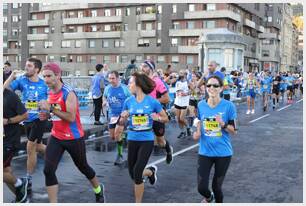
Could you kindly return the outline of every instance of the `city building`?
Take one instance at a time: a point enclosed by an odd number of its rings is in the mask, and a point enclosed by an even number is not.
[[[10,61],[15,68],[23,67],[27,57],[36,57],[45,62],[51,61],[58,62],[64,70],[63,75],[91,75],[95,73],[95,63],[107,63],[111,69],[123,70],[132,59],[136,59],[138,64],[146,59],[151,59],[155,61],[158,68],[166,68],[166,64],[172,64],[174,69],[182,69],[195,67],[206,68],[209,60],[216,60],[220,66],[225,66],[228,70],[259,71],[263,69],[278,70],[280,66],[280,45],[281,37],[280,32],[282,20],[282,4],[268,4],[250,3],[246,4],[224,3],[180,3],[156,4],[150,3],[140,4],[106,3],[69,3],[54,4],[48,3],[14,4],[4,3],[4,16],[7,20],[4,24],[4,60]]]

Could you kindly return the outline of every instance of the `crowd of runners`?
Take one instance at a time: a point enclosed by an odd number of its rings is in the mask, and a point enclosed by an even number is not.
[[[264,71],[255,73],[251,72],[233,71],[229,74],[224,67],[219,69],[216,61],[210,61],[204,73],[190,69],[173,71],[170,64],[165,70],[156,67],[154,61],[146,60],[137,67],[133,59],[127,69],[128,74],[122,79],[117,71],[108,70],[107,65],[100,64],[96,65],[97,74],[92,78],[92,86],[91,90],[94,107],[95,125],[103,125],[100,121],[101,110],[107,111],[109,137],[117,143],[117,157],[113,164],[118,165],[124,163],[123,150],[123,140],[126,132],[128,145],[127,160],[129,174],[134,183],[135,202],[142,202],[146,179],[152,186],[156,183],[158,169],[156,165],[147,166],[150,157],[155,146],[166,151],[166,163],[171,164],[173,160],[173,148],[165,135],[166,124],[174,117],[180,129],[180,133],[177,139],[192,136],[195,141],[199,141],[198,162],[198,178],[197,187],[199,192],[204,198],[202,202],[223,202],[222,184],[229,166],[233,152],[231,141],[231,136],[237,134],[237,112],[232,100],[246,97],[248,107],[246,115],[255,114],[255,98],[259,95],[262,99],[263,111],[278,108],[280,103],[292,104],[294,100],[303,95],[303,77],[302,73]],[[5,63],[3,75],[3,95],[4,155],[3,159],[4,171],[4,181],[8,187],[16,196],[15,202],[28,202],[28,197],[32,192],[32,176],[35,171],[38,151],[44,155],[44,171],[46,188],[50,202],[58,202],[58,181],[56,175],[57,166],[64,152],[68,152],[77,168],[90,182],[96,202],[106,202],[103,180],[99,180],[94,169],[95,165],[89,165],[87,161],[83,127],[80,120],[80,115],[77,95],[71,87],[63,82],[61,75],[61,67],[55,63],[46,63],[44,66],[38,58],[28,58],[23,75],[19,76],[17,70],[11,71],[9,62]],[[24,125],[27,137],[27,166],[25,176],[18,178],[14,176],[11,165],[12,158],[19,146],[21,133],[19,125],[22,121]],[[42,138],[47,126],[47,120],[52,121],[51,135],[46,146],[42,142]],[[209,175],[213,165],[215,169],[212,184],[212,192],[209,188]],[[20,90],[21,96],[16,95],[15,90]]]

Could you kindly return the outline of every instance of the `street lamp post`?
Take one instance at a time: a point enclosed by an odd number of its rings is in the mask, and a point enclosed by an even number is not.
[[[204,47],[204,42],[202,42],[201,45],[201,69],[203,73],[204,71],[204,60],[205,56]]]

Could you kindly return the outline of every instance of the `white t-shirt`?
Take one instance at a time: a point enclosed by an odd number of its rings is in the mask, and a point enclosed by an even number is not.
[[[185,93],[189,93],[188,83],[187,81],[181,82],[183,81],[177,81],[175,88],[176,92],[176,97],[174,103],[176,105],[182,107],[188,106],[189,105],[189,101],[190,97],[189,95],[187,96],[180,96],[180,93],[181,91]]]

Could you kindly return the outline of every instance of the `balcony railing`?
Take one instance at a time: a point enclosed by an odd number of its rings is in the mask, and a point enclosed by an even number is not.
[[[27,40],[30,40],[28,41],[33,40],[47,40],[48,38],[48,34],[28,34],[27,36]]]
[[[68,25],[81,24],[98,23],[107,23],[122,22],[122,16],[100,16],[98,17],[92,17],[74,18],[64,18],[63,20],[63,24],[70,24]]]
[[[214,11],[195,11],[189,12],[191,11],[185,11],[184,14],[184,18],[187,19],[201,19],[218,18],[227,18],[232,19],[238,22],[241,22],[241,17],[239,14],[232,12],[234,11],[228,10],[216,10]]]
[[[112,31],[110,32],[82,32],[68,33],[64,33],[64,39],[89,39],[94,38],[120,38],[121,36],[121,32],[119,31]]]
[[[41,26],[48,26],[49,24],[49,20],[47,19],[44,19],[40,20],[29,20],[27,21],[27,25],[28,27]]]

